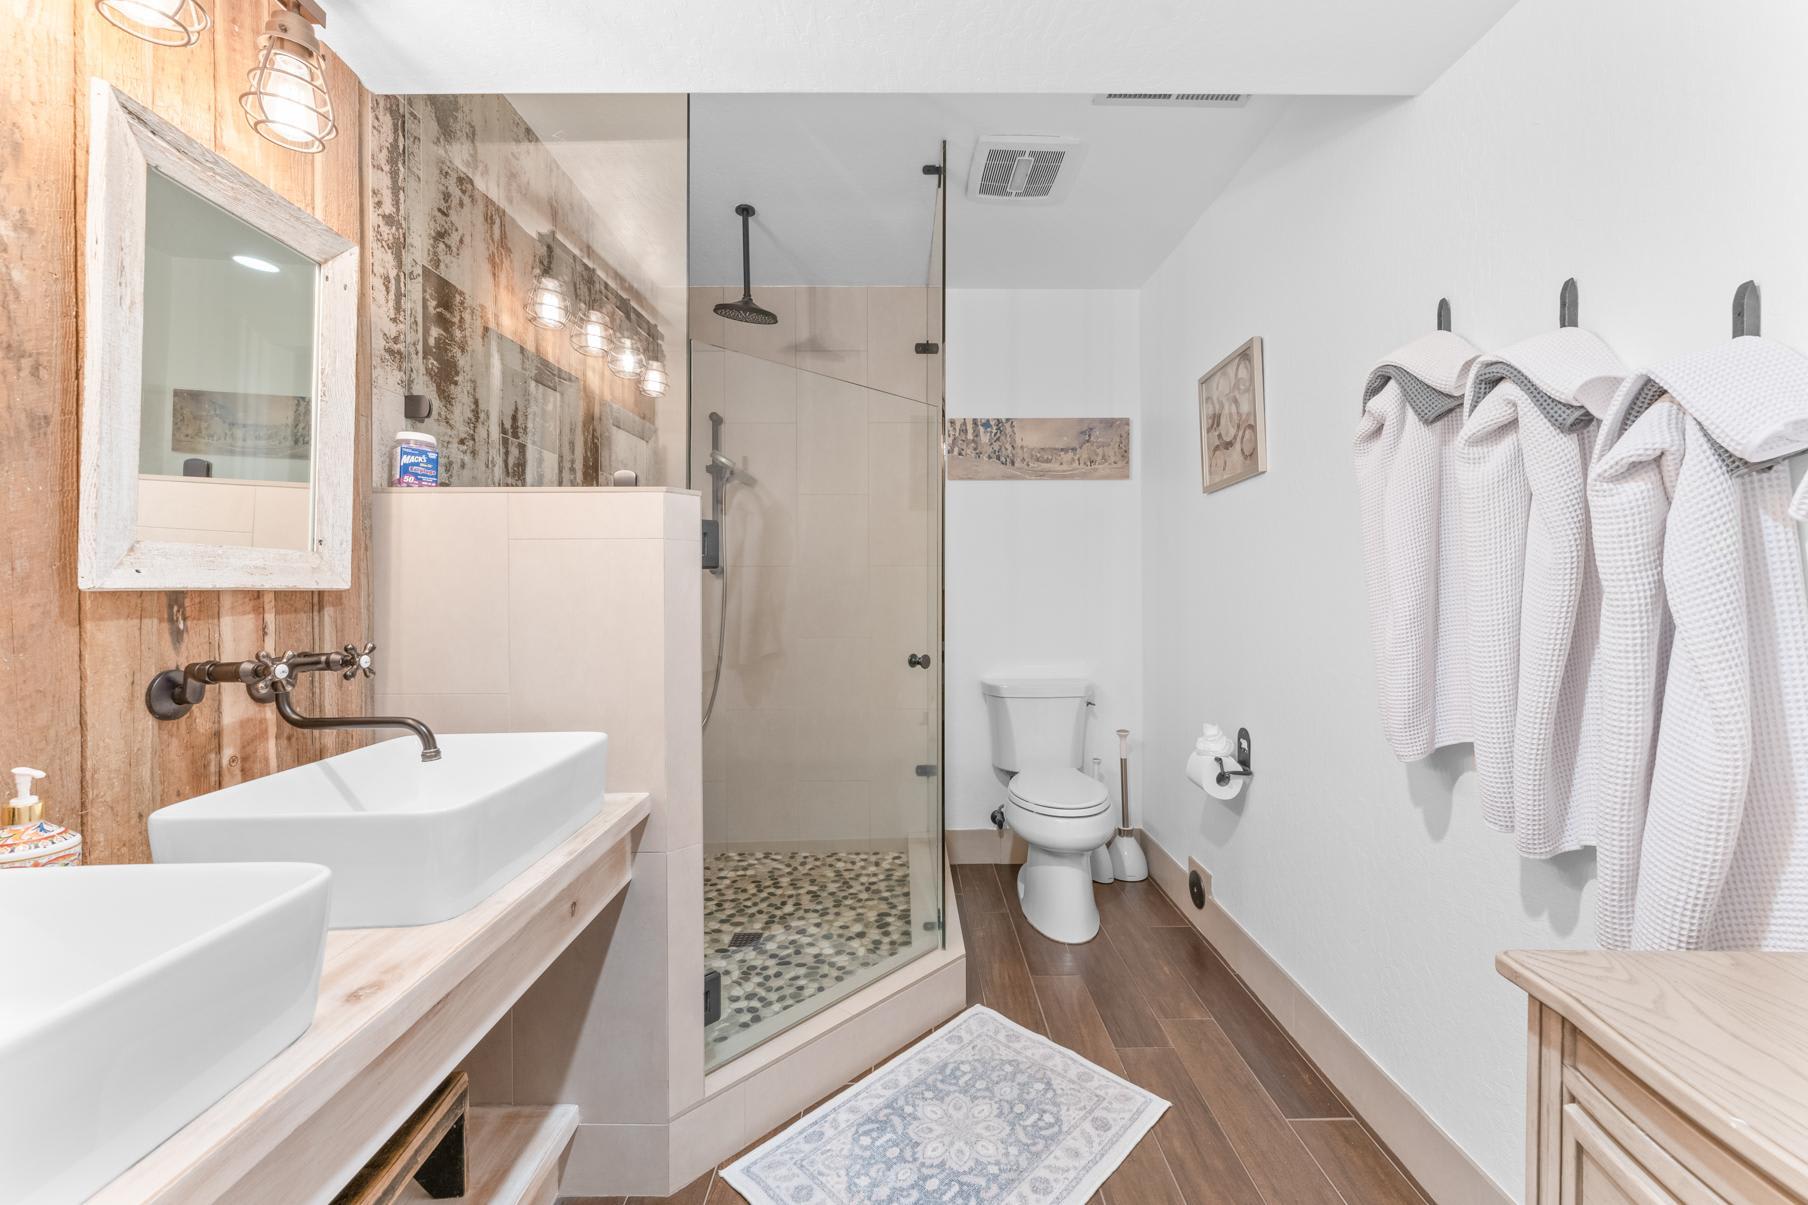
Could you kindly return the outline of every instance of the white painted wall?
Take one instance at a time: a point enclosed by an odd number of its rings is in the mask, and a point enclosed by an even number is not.
[[[948,416],[1126,416],[1132,419],[1132,480],[1119,482],[949,482],[946,494],[945,815],[949,829],[990,828],[988,814],[1005,799],[990,762],[989,739],[979,681],[985,674],[1045,672],[1088,677],[1098,685],[1098,709],[1089,729],[1089,756],[1100,756],[1117,806],[1116,727],[1133,730],[1132,801],[1139,799],[1135,759],[1142,727],[1141,545],[1137,536],[1142,451],[1147,445],[1139,428],[1138,294],[1130,290],[949,290],[947,294],[946,400]]]
[[[1808,9],[1794,0],[1754,0],[1712,5],[1620,0],[1521,0],[1475,48],[1414,101],[1299,101],[1142,291],[1143,606],[1150,761],[1147,826],[1171,852],[1206,863],[1223,904],[1505,1189],[1517,1196],[1523,1175],[1524,999],[1491,969],[1500,948],[1592,943],[1593,853],[1526,861],[1479,820],[1466,747],[1410,767],[1393,762],[1379,732],[1359,555],[1351,443],[1365,371],[1377,357],[1430,327],[1439,295],[1451,297],[1456,329],[1486,349],[1552,326],[1562,279],[1578,278],[1582,318],[1635,366],[1727,338],[1732,290],[1749,276],[1766,286],[1765,334],[1808,348],[1808,230],[1798,202],[1808,181],[1808,80],[1799,69]],[[1199,493],[1195,378],[1251,333],[1266,337],[1270,473],[1210,497]],[[1251,726],[1258,776],[1239,805],[1209,803],[1179,777],[1190,739],[1201,719]]]

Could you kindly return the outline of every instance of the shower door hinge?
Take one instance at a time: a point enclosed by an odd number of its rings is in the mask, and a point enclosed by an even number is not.
[[[923,924],[923,930],[927,932],[934,932],[941,931],[944,926],[944,915],[942,910],[938,908],[935,919],[933,920],[926,920]]]
[[[924,164],[922,167],[922,173],[927,176],[941,176],[943,173],[943,167],[939,164]]]
[[[940,349],[938,342],[919,342],[915,344],[915,353],[921,355],[933,355],[938,353]]]
[[[925,778],[935,777],[938,772],[938,766],[933,764],[919,764],[915,766],[915,776]]]

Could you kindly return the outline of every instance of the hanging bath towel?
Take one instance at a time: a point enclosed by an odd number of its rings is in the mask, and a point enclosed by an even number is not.
[[[1808,949],[1808,605],[1787,467],[1754,469],[1808,448],[1808,359],[1778,344],[1747,336],[1626,380],[1609,408],[1588,486],[1604,597],[1598,669],[1603,697],[1593,738],[1598,745],[1598,938],[1604,946],[1649,949]]]
[[[1476,361],[1456,453],[1467,546],[1470,680],[1476,765],[1483,816],[1494,829],[1513,833],[1521,855],[1542,859],[1592,843],[1594,806],[1589,776],[1592,747],[1581,739],[1589,714],[1599,703],[1592,683],[1601,596],[1590,543],[1586,478],[1599,421],[1626,371],[1600,338],[1578,328],[1560,328]]]
[[[1460,511],[1454,475],[1455,438],[1461,422],[1462,400],[1477,349],[1457,335],[1441,331],[1427,335],[1380,361],[1367,381],[1354,450],[1365,565],[1383,730],[1395,755],[1402,761],[1422,760],[1436,748],[1471,740]]]

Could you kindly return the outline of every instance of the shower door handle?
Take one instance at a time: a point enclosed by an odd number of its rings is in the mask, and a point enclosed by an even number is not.
[[[928,654],[920,653],[914,653],[909,655],[908,660],[908,664],[910,668],[925,669],[931,665],[931,659]]]

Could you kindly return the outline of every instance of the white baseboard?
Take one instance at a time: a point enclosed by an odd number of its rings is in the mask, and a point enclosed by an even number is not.
[[[1205,907],[1196,909],[1189,897],[1187,873],[1168,851],[1143,834],[1151,877],[1175,903],[1185,917],[1216,949],[1284,1029],[1433,1198],[1439,1202],[1511,1205],[1512,1200],[1364,1049],[1301,988],[1210,894],[1210,874],[1189,858],[1189,867],[1200,871],[1206,887]]]

